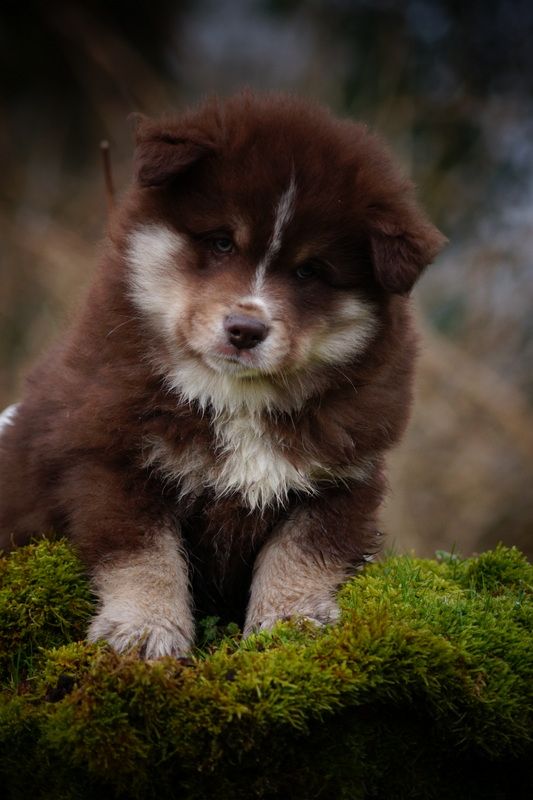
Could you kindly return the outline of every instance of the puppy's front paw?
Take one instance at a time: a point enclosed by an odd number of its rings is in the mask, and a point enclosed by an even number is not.
[[[248,613],[244,631],[244,636],[263,630],[271,630],[277,622],[289,620],[305,620],[319,626],[335,623],[339,619],[340,611],[336,603],[329,598],[321,601],[296,604],[293,608],[276,611],[270,609],[270,613],[262,614],[250,609]]]
[[[109,561],[104,560],[94,573],[93,578],[94,588],[99,600],[99,610],[89,626],[88,636],[89,642],[104,638],[118,653],[132,648],[138,648],[140,656],[148,660],[168,656],[181,657],[189,653],[194,637],[194,625],[188,581],[187,565],[175,536],[171,531],[160,529],[152,539],[148,538],[145,548]]]
[[[113,614],[112,610],[108,610],[104,607],[93,619],[88,629],[88,640],[92,642],[103,639],[107,641],[116,651],[123,652],[134,647],[138,647],[140,655],[143,659],[150,660],[165,656],[182,657],[188,654],[192,645],[192,632],[188,632],[175,620],[160,618],[155,619],[143,618],[143,615],[133,609],[127,616]]]

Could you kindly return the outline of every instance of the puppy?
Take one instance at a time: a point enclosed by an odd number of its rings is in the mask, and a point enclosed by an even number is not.
[[[110,223],[107,249],[79,320],[30,376],[25,397],[6,421],[0,441],[0,545],[5,549],[52,530],[69,536],[88,569],[100,605],[87,634],[91,641],[105,639],[119,652],[135,644],[146,658],[186,654],[194,641],[194,612],[242,621],[245,633],[272,627],[280,619],[303,617],[321,624],[337,620],[336,590],[377,547],[376,515],[384,492],[384,455],[403,433],[409,412],[415,343],[407,296],[424,267],[433,259],[445,240],[416,206],[411,185],[397,170],[383,144],[362,125],[335,118],[319,106],[287,96],[241,94],[225,101],[211,100],[179,117],[138,123],[134,182]]]

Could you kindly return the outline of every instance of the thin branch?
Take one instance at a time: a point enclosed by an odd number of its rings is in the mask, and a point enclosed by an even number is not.
[[[111,166],[109,141],[104,140],[100,142],[100,150],[101,152],[107,202],[109,211],[113,210],[115,191],[113,181]]]

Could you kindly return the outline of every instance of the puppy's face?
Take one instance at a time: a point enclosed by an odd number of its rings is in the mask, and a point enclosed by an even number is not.
[[[240,378],[291,373],[320,363],[341,364],[357,354],[369,340],[376,325],[374,305],[364,287],[369,262],[359,241],[320,218],[320,211],[303,210],[297,179],[289,161],[285,185],[269,187],[258,185],[255,214],[251,198],[242,200],[228,188],[215,189],[227,172],[232,176],[236,168],[222,159],[215,182],[213,174],[195,178],[196,193],[167,193],[168,211],[164,216],[133,231],[128,245],[136,303],[164,328],[167,339],[178,349],[214,371]]]
[[[407,292],[440,243],[440,236],[413,206],[409,186],[398,176],[381,146],[360,126],[338,122],[319,109],[285,98],[253,99],[241,96],[221,105],[209,104],[179,121],[165,125],[146,123],[140,129],[138,151],[138,187],[128,225],[126,258],[133,301],[164,340],[163,368],[183,394],[200,397],[217,378],[257,392],[296,378],[311,381],[325,363],[335,368],[351,362],[369,347],[378,326],[379,306],[391,292]],[[417,230],[402,231],[409,224]]]

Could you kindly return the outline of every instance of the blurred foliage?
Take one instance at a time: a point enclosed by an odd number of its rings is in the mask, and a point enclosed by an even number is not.
[[[525,0],[475,0],[469,3],[450,0],[265,0],[271,13],[308,16],[323,39],[332,43],[332,51],[341,48],[345,62],[341,80],[340,105],[350,113],[378,123],[393,134],[409,133],[415,173],[429,202],[434,205],[442,220],[452,220],[457,234],[457,225],[470,225],[501,180],[518,182],[524,177],[523,164],[512,149],[493,151],[485,130],[486,100],[504,98],[506,103],[526,104],[531,114],[530,100],[533,94],[533,5]],[[456,169],[460,170],[460,192],[456,192],[457,184],[442,196],[447,177]]]
[[[129,110],[143,109],[146,84],[156,85],[160,74],[165,72],[166,48],[187,5],[187,1],[159,0],[156,7],[145,0],[134,2],[119,0],[110,3],[103,0],[29,0],[23,3],[5,0],[0,11],[0,107],[2,118],[0,142],[4,156],[8,155],[4,168],[15,173],[26,157],[28,145],[35,137],[60,146],[62,158],[72,167],[87,158],[88,153],[106,132],[106,106],[119,104],[125,118]],[[3,192],[10,191],[9,181],[2,181]]]

